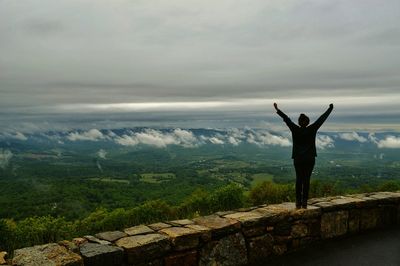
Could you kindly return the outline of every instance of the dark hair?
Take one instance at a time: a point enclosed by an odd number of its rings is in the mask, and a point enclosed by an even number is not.
[[[302,127],[307,127],[310,121],[309,117],[302,113],[302,115],[301,113],[298,119],[299,125]]]

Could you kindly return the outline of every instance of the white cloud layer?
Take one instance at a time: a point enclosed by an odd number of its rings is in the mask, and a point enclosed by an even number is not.
[[[6,149],[0,149],[0,168],[4,169],[5,168],[8,166],[10,160],[13,156],[13,154],[10,150]]]
[[[92,130],[81,132],[73,132],[69,134],[68,133],[67,139],[71,141],[96,141],[101,140],[106,138],[106,137],[102,132],[97,129],[90,129]]]
[[[332,148],[334,147],[334,140],[330,137],[326,135],[317,135],[316,142],[316,147],[321,149]]]
[[[367,138],[364,137],[359,135],[357,132],[349,132],[351,133],[346,132],[344,133],[340,133],[338,134],[339,138],[344,139],[342,140],[353,141],[357,141],[361,143],[367,142]]]
[[[107,152],[105,150],[101,149],[97,152],[97,156],[102,159],[107,159],[106,156],[107,156]]]
[[[390,136],[386,136],[385,138],[378,141],[377,142],[377,146],[380,148],[400,148],[400,137],[393,136],[389,135]]]

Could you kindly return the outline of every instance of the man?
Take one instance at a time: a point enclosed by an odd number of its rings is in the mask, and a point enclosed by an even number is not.
[[[333,104],[330,105],[327,111],[316,120],[313,124],[309,125],[310,119],[304,114],[300,114],[298,121],[299,125],[297,125],[290,120],[290,118],[279,109],[276,103],[273,104],[279,116],[282,117],[287,126],[288,126],[292,133],[293,146],[292,151],[292,156],[296,173],[296,209],[305,208],[306,210],[310,183],[310,179],[315,163],[315,157],[317,156],[315,143],[317,131],[328,117],[333,109]]]

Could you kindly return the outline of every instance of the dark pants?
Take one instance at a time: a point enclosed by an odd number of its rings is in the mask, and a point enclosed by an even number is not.
[[[308,198],[310,183],[310,179],[315,163],[315,158],[313,157],[311,158],[306,158],[308,159],[301,158],[297,159],[297,158],[294,159],[294,163],[296,174],[296,207],[300,207],[301,206],[306,207]]]

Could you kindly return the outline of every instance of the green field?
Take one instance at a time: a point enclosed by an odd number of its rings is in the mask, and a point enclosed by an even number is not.
[[[107,182],[116,183],[130,184],[130,181],[128,180],[120,179],[104,178],[90,178],[89,180],[93,181],[104,182],[109,183]]]
[[[252,177],[251,187],[253,187],[258,184],[265,181],[273,181],[273,175],[268,173],[259,173],[257,174],[253,174]]]
[[[170,181],[171,180],[176,178],[175,174],[171,173],[143,173],[145,174],[141,174],[139,179],[141,182],[150,183],[156,184]]]

